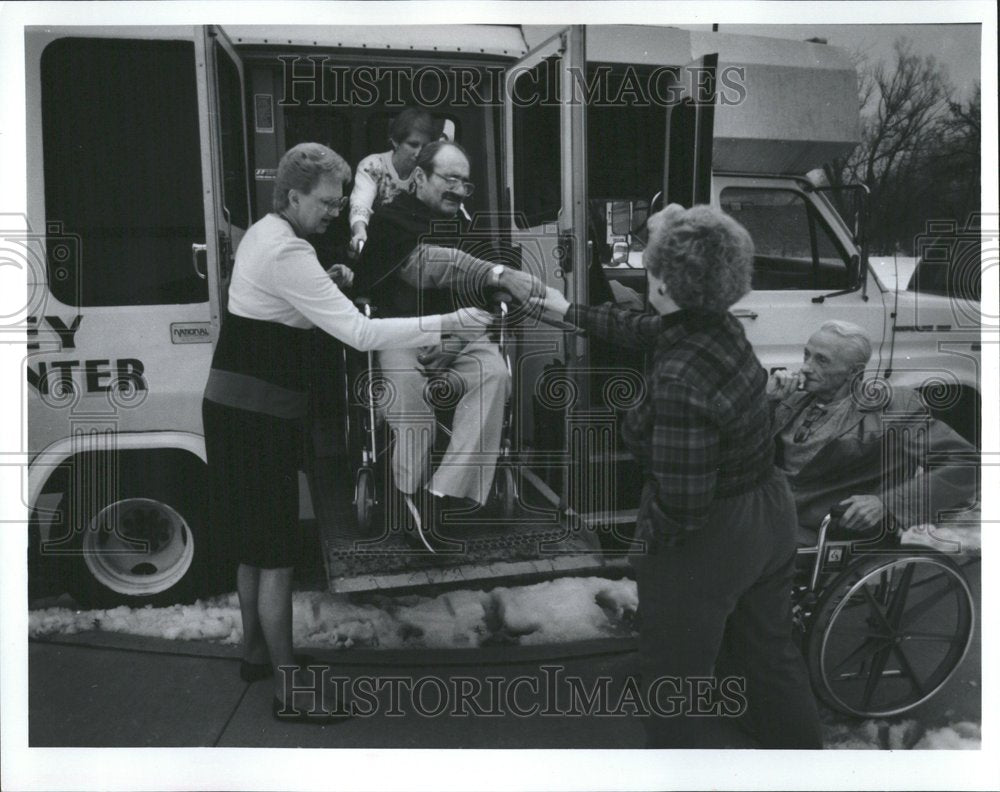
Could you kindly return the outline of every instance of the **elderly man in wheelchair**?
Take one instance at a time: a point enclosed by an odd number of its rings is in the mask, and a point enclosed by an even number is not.
[[[871,355],[871,344],[862,327],[832,320],[821,326],[805,345],[803,366],[798,372],[776,371],[768,382],[768,397],[772,400],[778,463],[785,471],[795,497],[801,529],[799,558],[802,573],[795,592],[795,610],[814,687],[823,702],[845,713],[868,717],[895,715],[919,705],[939,690],[958,667],[973,636],[974,602],[957,552],[930,551],[900,543],[900,533],[911,526],[926,525],[947,511],[959,511],[976,500],[978,451],[944,423],[931,417],[915,392],[884,381],[864,381],[862,376]]]

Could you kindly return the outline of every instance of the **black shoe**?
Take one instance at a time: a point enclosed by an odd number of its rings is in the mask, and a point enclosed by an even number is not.
[[[241,660],[239,672],[241,678],[244,682],[251,683],[264,680],[273,676],[273,668],[271,663],[252,663],[245,660]],[[303,667],[318,664],[315,657],[308,654],[295,654],[294,659],[296,664]]]
[[[305,723],[313,725],[333,725],[345,722],[353,717],[349,710],[335,712],[321,711],[301,710],[274,697],[272,701],[272,717],[279,722]]]

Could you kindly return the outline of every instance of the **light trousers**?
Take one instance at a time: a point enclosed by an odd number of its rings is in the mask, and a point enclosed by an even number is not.
[[[491,489],[501,439],[504,405],[510,390],[510,378],[498,347],[485,336],[465,346],[450,365],[450,370],[461,379],[463,392],[457,403],[445,387],[435,397],[433,381],[425,375],[417,357],[429,348],[384,350],[377,353],[381,376],[387,381],[388,389],[384,411],[395,440],[391,463],[395,486],[404,493],[413,494],[425,484],[433,494],[467,498],[484,505]],[[435,403],[455,407],[451,439],[441,463],[428,482],[430,454],[436,436]]]

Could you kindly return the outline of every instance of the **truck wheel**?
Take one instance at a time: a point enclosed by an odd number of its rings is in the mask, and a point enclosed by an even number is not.
[[[203,493],[188,480],[186,489],[123,471],[117,497],[100,502],[86,514],[73,514],[69,497],[64,497],[60,508],[74,532],[65,549],[60,551],[67,590],[84,607],[164,605],[188,602],[199,596],[214,592],[213,583],[226,587],[230,570],[216,567],[214,579],[209,574],[212,568],[203,515]]]

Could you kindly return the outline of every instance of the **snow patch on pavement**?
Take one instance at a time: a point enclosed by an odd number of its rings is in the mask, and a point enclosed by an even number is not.
[[[293,599],[293,640],[296,647],[345,648],[356,646],[390,649],[408,647],[451,648],[477,647],[487,642],[534,644],[559,643],[628,634],[628,617],[635,611],[637,600],[635,581],[594,578],[561,578],[525,587],[499,588],[489,592],[462,590],[434,596],[375,597],[373,602],[354,603],[345,596],[319,592],[295,592]],[[243,637],[237,596],[233,593],[187,605],[82,611],[54,607],[29,612],[29,635],[33,638],[95,630],[180,640],[205,640],[237,645]]]
[[[981,750],[981,724],[963,721],[930,730],[912,718],[897,722],[882,720],[868,720],[858,723],[844,723],[826,724],[823,728],[824,747],[828,749],[872,750]]]

